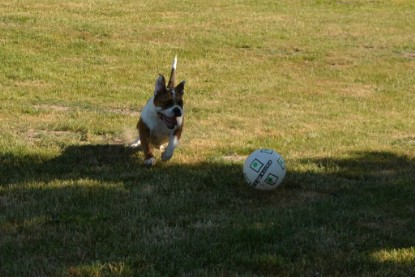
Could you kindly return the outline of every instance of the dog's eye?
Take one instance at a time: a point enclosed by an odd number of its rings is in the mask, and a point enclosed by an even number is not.
[[[183,104],[183,100],[179,99],[176,101],[178,105],[182,106]]]

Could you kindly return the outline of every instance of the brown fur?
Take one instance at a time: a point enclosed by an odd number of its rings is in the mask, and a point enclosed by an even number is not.
[[[150,130],[142,120],[141,118],[140,118],[137,124],[137,128],[139,133],[139,136],[141,143],[142,150],[144,154],[145,160],[149,159],[153,157],[154,157],[151,146],[150,145],[151,141]]]

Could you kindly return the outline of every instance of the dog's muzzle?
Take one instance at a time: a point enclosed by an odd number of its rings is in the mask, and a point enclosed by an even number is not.
[[[167,128],[172,129],[174,129],[178,124],[178,122],[177,117],[178,117],[182,116],[182,112],[179,108],[177,111],[174,111],[174,116],[170,117],[169,117],[162,113],[158,112],[158,115],[161,121],[165,124]]]
[[[182,110],[180,108],[176,107],[172,110],[172,111],[175,117],[181,117],[182,115]]]

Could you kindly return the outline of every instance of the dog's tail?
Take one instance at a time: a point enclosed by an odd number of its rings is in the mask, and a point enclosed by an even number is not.
[[[174,89],[176,85],[176,79],[175,81],[176,73],[177,59],[177,55],[176,55],[173,61],[172,65],[170,78],[168,84],[168,88]]]

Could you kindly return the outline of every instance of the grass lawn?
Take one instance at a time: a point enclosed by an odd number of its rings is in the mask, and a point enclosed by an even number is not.
[[[411,0],[269,0],[199,1],[67,0],[3,0],[0,4],[0,276],[359,276],[415,276],[415,2]],[[150,169],[143,167],[143,154],[124,146],[137,136],[135,128],[141,109],[151,94],[158,73],[169,74],[171,59],[178,54],[178,79],[187,81],[185,96],[186,121],[181,143],[172,160]],[[285,157],[288,170],[282,186],[271,192],[256,191],[244,183],[241,164],[249,153],[262,147],[275,149]]]

